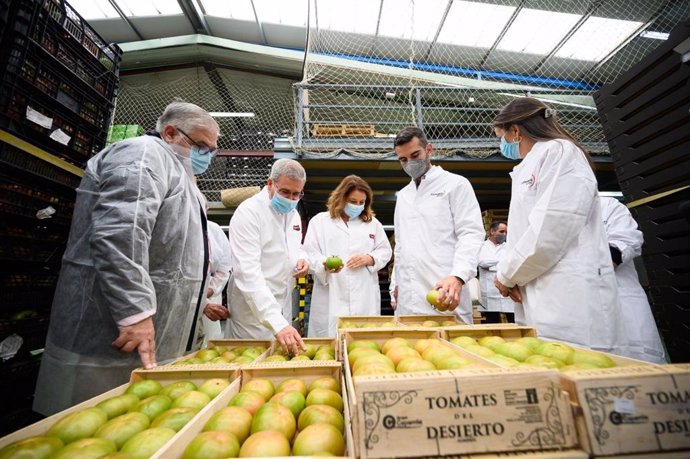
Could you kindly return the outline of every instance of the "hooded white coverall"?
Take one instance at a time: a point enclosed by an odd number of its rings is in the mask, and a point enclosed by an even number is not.
[[[172,148],[159,138],[147,135],[115,143],[89,160],[79,187],[69,238],[52,307],[50,325],[36,388],[34,410],[45,415],[50,415],[128,381],[130,372],[141,364],[138,352],[124,353],[111,346],[119,334],[118,325],[131,325],[153,315],[157,360],[163,361],[181,356],[187,348],[202,295],[203,280],[206,276],[204,235],[205,217],[193,179],[189,159],[178,156]]]
[[[506,248],[497,267],[497,279],[508,287],[519,285],[522,295],[522,306],[516,304],[515,313],[516,323],[537,327],[538,336],[598,350],[623,354],[627,344],[622,327],[623,317],[618,300],[616,283],[601,215],[596,178],[583,152],[570,141],[554,140],[535,144],[530,152],[511,172],[512,190],[508,224],[509,230]]]
[[[494,278],[496,274],[496,268],[502,252],[505,249],[506,243],[495,245],[491,240],[487,239],[482,245],[479,254],[478,266],[480,290],[480,306],[477,308],[481,311],[508,313],[513,313],[515,308],[515,302],[508,297],[503,297],[494,284]]]
[[[342,218],[332,219],[329,212],[322,212],[313,217],[308,226],[304,248],[309,259],[310,270],[314,276],[314,284],[309,315],[308,337],[337,337],[337,321],[339,316],[381,315],[381,301],[378,271],[386,266],[392,255],[391,247],[382,225],[375,217],[369,222],[364,222],[359,217],[352,219],[345,223]],[[351,269],[344,266],[340,272],[333,274],[327,273],[323,263],[328,256],[339,256],[345,265],[351,256],[359,253],[372,255],[375,265]]]
[[[394,273],[398,294],[396,314],[440,314],[426,302],[426,294],[441,280],[450,275],[456,276],[466,283],[476,275],[478,253],[485,236],[479,205],[471,185],[466,178],[448,172],[437,166],[433,166],[422,178],[418,188],[413,180],[398,193],[394,217],[396,243]],[[472,303],[469,289],[463,286],[459,305],[454,312],[466,324],[473,324]]]
[[[228,321],[229,336],[233,339],[271,339],[281,330],[291,324],[293,311],[292,293],[295,285],[295,280],[292,275],[298,260],[307,258],[301,247],[302,235],[302,227],[300,217],[296,209],[284,215],[277,212],[271,207],[267,186],[261,192],[242,202],[237,208],[230,222],[230,232],[231,256],[233,271],[229,288],[229,301],[231,317]]]
[[[222,304],[222,293],[230,277],[231,265],[230,261],[231,255],[230,243],[226,234],[217,223],[208,220],[209,258],[209,270],[210,276],[208,280],[207,288],[213,289],[213,293],[211,297],[205,298],[204,305],[209,303]],[[199,315],[202,323],[203,339],[202,348],[206,347],[208,340],[218,339],[223,338],[223,331],[221,328],[221,321],[213,321],[204,315],[202,305],[202,311]]]
[[[614,198],[606,197],[601,197],[602,216],[609,244],[621,251],[622,263],[615,268],[615,275],[618,287],[618,294],[621,305],[626,334],[629,341],[629,347],[626,356],[656,363],[665,363],[664,350],[652,312],[646,295],[640,284],[634,262],[634,258],[641,255],[641,249],[643,242],[643,235],[627,207]]]

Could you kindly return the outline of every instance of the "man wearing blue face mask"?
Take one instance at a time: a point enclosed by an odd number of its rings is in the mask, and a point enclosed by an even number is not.
[[[494,285],[494,278],[496,275],[496,267],[501,256],[502,251],[505,247],[507,232],[507,226],[505,222],[501,221],[493,221],[489,230],[489,236],[486,241],[482,244],[479,254],[478,269],[479,273],[480,295],[480,305],[478,309],[485,318],[487,323],[497,323],[501,322],[501,314],[505,314],[508,322],[514,322],[514,316],[515,302],[510,298],[504,298]]]
[[[476,275],[478,253],[485,236],[479,205],[471,185],[464,177],[447,172],[440,167],[431,165],[432,145],[428,143],[423,132],[414,126],[399,132],[394,141],[395,152],[404,170],[412,179],[410,183],[398,192],[394,217],[396,241],[394,275],[396,286],[393,292],[397,303],[396,314],[432,314],[437,313],[425,300],[427,292],[432,289],[438,289],[442,310],[452,311],[465,323],[472,324],[472,304],[469,290],[463,288],[464,284]]]
[[[230,222],[229,237],[231,243],[233,274],[229,292],[231,315],[228,326],[230,339],[270,339],[274,337],[287,353],[297,354],[299,348],[304,349],[304,344],[297,330],[290,325],[292,318],[292,294],[295,278],[306,276],[309,266],[302,248],[302,223],[296,207],[302,195],[307,173],[299,163],[291,159],[279,159],[273,165],[266,185],[262,191],[241,203],[237,208]]]
[[[193,104],[178,101],[167,105],[152,134],[115,142],[89,160],[78,189],[70,233],[52,306],[50,325],[41,364],[33,410],[45,415],[53,414],[128,381],[131,370],[141,366],[152,369],[158,360],[169,360],[183,355],[193,342],[192,330],[200,310],[208,258],[204,199],[194,182],[194,158],[199,154],[210,159],[217,147],[218,125],[206,111]]]

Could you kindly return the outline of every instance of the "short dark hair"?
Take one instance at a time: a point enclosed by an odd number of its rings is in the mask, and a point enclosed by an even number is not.
[[[397,134],[394,140],[394,147],[406,144],[413,140],[414,138],[418,138],[422,146],[422,147],[426,147],[428,143],[427,139],[423,131],[415,126],[411,126],[405,128]]]
[[[490,226],[490,231],[492,231],[497,230],[500,225],[503,224],[507,226],[507,223],[504,221],[493,221]]]

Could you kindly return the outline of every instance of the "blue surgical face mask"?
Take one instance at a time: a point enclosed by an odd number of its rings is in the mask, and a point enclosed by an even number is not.
[[[207,153],[205,154],[201,154],[197,146],[192,146],[190,149],[190,157],[192,168],[194,175],[199,175],[205,172],[208,168],[213,158],[211,154]]]
[[[513,160],[517,160],[521,159],[519,149],[519,141],[513,142],[510,143],[506,141],[504,136],[501,138],[500,151],[502,155],[508,159]]]
[[[353,219],[359,216],[363,211],[365,206],[363,205],[357,205],[347,202],[343,210],[346,215],[351,219]]]
[[[278,213],[282,214],[286,214],[290,212],[295,209],[299,201],[300,200],[293,200],[286,198],[282,196],[276,191],[273,196],[271,200],[271,205]]]

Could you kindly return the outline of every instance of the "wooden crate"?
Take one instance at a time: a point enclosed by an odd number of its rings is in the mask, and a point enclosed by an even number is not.
[[[136,370],[131,374],[130,383],[146,379],[154,379],[159,381],[164,385],[178,381],[187,380],[198,385],[205,380],[213,378],[226,378],[233,382],[226,388],[207,405],[195,415],[188,425],[192,424],[206,414],[217,411],[226,405],[240,384],[239,374],[236,370],[224,369],[208,369],[204,368],[197,371],[190,370],[162,371],[156,369],[152,370]],[[7,445],[28,437],[43,435],[53,424],[65,416],[94,406],[107,399],[124,394],[128,387],[129,383],[117,387],[111,390],[44,419],[40,421],[8,435],[0,439],[0,449]],[[180,435],[179,431],[166,445],[171,443]]]
[[[600,457],[630,453],[647,453],[648,457],[656,457],[663,452],[682,450],[687,457],[690,446],[690,364],[649,365],[569,372],[561,375],[562,387],[567,390],[576,409],[576,422],[582,448],[594,457]],[[673,452],[668,455],[675,458],[679,452]]]
[[[390,338],[398,336],[413,339],[438,337],[439,331],[411,329],[407,330],[348,331],[343,334],[344,363],[359,457],[365,458],[436,456],[443,455],[498,452],[523,450],[571,448],[576,447],[576,434],[568,397],[560,388],[557,371],[548,370],[514,371],[498,368],[489,362],[483,363],[486,368],[477,368],[414,373],[351,377],[347,353],[348,344],[357,339],[369,339],[381,344]],[[483,360],[449,343],[444,343],[465,357],[479,362]]]
[[[312,129],[312,137],[375,137],[375,125],[371,124],[315,124]]]
[[[418,315],[400,315],[396,316],[398,322],[402,325],[416,327],[423,327],[422,323],[426,321],[434,321],[439,323],[446,321],[450,321],[457,325],[463,325],[464,323],[458,319],[455,314],[450,313],[448,314]],[[429,328],[440,328],[438,327],[426,327]]]
[[[248,339],[244,340],[238,339],[216,339],[208,341],[207,347],[216,346],[225,346],[230,350],[239,347],[265,346],[267,350],[251,363],[257,362],[269,355],[270,348],[273,343],[273,340],[266,340]],[[161,370],[174,370],[180,367],[179,365],[173,365],[173,363],[191,359],[195,357],[197,350],[172,361],[164,365],[157,367]],[[232,362],[225,364],[209,364],[211,363],[194,365],[195,368],[231,368],[238,369],[243,365],[233,364]]]
[[[490,454],[483,454],[463,456],[463,459],[503,459],[507,458],[526,459],[589,459],[589,455],[584,451],[577,449],[570,449],[572,450],[554,451],[537,451],[517,452]]]
[[[400,326],[396,316],[340,316],[338,319],[338,330],[345,329],[376,328],[396,327]]]
[[[269,379],[276,386],[285,379],[300,378],[308,385],[316,379],[326,376],[332,376],[338,379],[341,383],[344,406],[346,457],[354,458],[354,442],[352,434],[350,416],[342,371],[340,363],[315,362],[310,366],[304,366],[298,365],[255,368],[243,368],[241,372],[240,384],[233,386],[233,391],[229,396],[225,404],[203,417],[198,417],[194,423],[189,423],[180,431],[174,440],[165,445],[152,459],[181,459],[185,449],[191,440],[202,431],[204,426],[213,414],[226,406],[229,399],[240,391],[241,386],[252,379],[259,378]]]
[[[442,335],[445,339],[450,340],[459,336],[469,336],[477,339],[486,336],[500,336],[509,341],[523,337],[537,337],[536,329],[532,327],[512,325],[508,324],[482,324],[480,325],[464,325],[453,327],[442,327]]]

